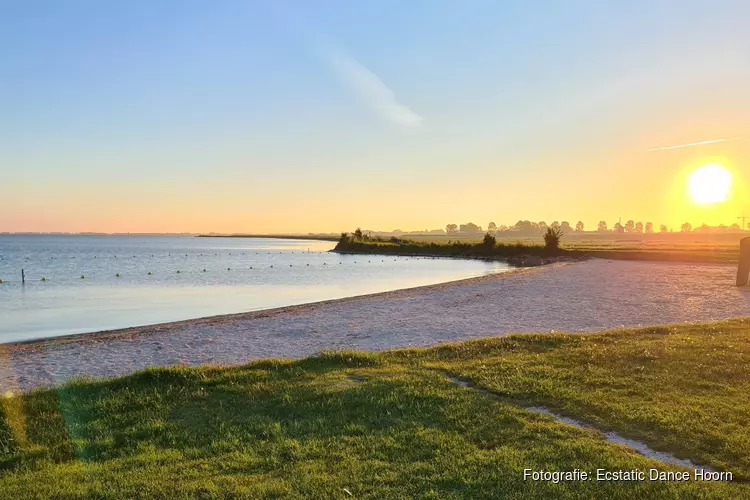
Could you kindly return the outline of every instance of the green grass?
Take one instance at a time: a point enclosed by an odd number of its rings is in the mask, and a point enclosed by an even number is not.
[[[702,325],[682,325],[581,335],[516,335],[424,349],[399,350],[374,354],[350,352],[329,353],[296,361],[264,361],[230,369],[213,367],[152,369],[114,380],[78,381],[55,390],[42,390],[3,400],[0,422],[0,498],[530,498],[750,498],[750,463],[750,320],[740,319]],[[646,469],[681,470],[641,456],[624,447],[608,443],[598,432],[578,429],[523,409],[530,405],[542,405],[595,426],[645,441],[650,446],[734,474],[735,483],[659,482],[524,482],[523,468],[551,470]],[[460,377],[496,394],[497,398],[450,383],[448,376]]]

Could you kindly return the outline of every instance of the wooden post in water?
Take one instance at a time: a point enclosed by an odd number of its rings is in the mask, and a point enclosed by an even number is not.
[[[22,284],[25,284],[25,274],[23,268],[22,271]]]
[[[748,279],[750,275],[750,237],[745,237],[740,240],[740,252],[737,275],[736,282],[736,286],[746,286],[748,283]]]

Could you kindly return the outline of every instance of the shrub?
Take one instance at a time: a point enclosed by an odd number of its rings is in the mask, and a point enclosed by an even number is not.
[[[551,251],[558,250],[560,240],[564,233],[559,227],[549,226],[544,234],[545,248]]]
[[[492,248],[496,245],[496,238],[488,232],[484,235],[484,236],[482,244],[485,246]]]

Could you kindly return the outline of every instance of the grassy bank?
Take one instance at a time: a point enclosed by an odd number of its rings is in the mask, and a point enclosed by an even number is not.
[[[439,256],[444,257],[475,258],[516,259],[528,257],[543,259],[570,258],[574,259],[601,258],[621,260],[671,261],[694,262],[736,263],[739,256],[738,248],[725,246],[720,248],[687,246],[632,246],[621,245],[615,246],[566,243],[564,237],[559,248],[551,250],[534,241],[500,241],[492,246],[481,242],[449,241],[442,242],[430,241],[400,240],[396,242],[386,241],[353,241],[339,242],[335,248],[337,252],[388,255]]]
[[[588,498],[606,495],[611,498],[749,498],[749,484],[685,482],[524,482],[522,469],[550,470],[643,469],[682,470],[635,454],[630,449],[608,443],[598,432],[578,429],[524,409],[539,404],[597,427],[645,441],[649,446],[734,474],[735,480],[750,480],[750,372],[750,320],[732,320],[713,324],[673,326],[582,335],[517,335],[426,349],[368,353],[333,353],[296,361],[261,361],[241,367],[155,369],[108,381],[85,381],[2,400],[0,424],[0,498],[212,498],[235,497],[306,498]],[[496,394],[497,398],[450,383],[448,376],[460,377]]]
[[[351,239],[346,241],[340,240],[334,250],[343,253],[366,253],[388,255],[436,256],[445,257],[472,258],[498,258],[502,259],[526,256],[541,258],[574,257],[580,257],[583,253],[561,249],[551,250],[542,245],[528,244],[519,242],[513,243],[488,244],[484,243],[452,242],[444,244],[432,242],[420,242],[409,240],[387,241],[352,241]]]

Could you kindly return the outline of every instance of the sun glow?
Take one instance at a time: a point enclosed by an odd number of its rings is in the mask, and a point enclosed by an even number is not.
[[[693,202],[704,205],[718,203],[727,201],[732,182],[732,175],[726,168],[719,164],[712,163],[700,167],[693,171],[688,177],[687,186],[688,192]]]

